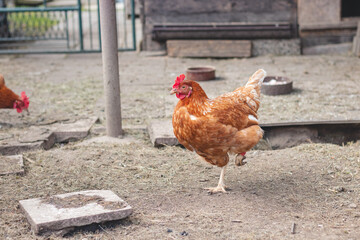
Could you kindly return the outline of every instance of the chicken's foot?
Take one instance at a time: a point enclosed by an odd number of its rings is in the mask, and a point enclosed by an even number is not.
[[[243,161],[246,159],[246,156],[241,154],[237,154],[235,158],[235,165],[238,166],[242,166],[246,164],[248,162]]]
[[[226,187],[224,183],[224,176],[227,165],[224,165],[226,166],[222,167],[220,176],[218,186],[214,188],[206,188],[204,189],[209,191],[207,192],[211,194],[215,193],[220,192],[226,193]]]

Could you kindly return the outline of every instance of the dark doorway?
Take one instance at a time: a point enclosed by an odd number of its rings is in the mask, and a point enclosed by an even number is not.
[[[351,17],[360,17],[360,1],[358,0],[341,0],[341,16],[342,18]]]

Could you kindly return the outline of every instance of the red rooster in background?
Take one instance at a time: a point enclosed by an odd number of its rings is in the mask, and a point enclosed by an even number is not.
[[[5,86],[5,81],[3,75],[0,74],[0,108],[12,108],[16,109],[18,113],[21,113],[23,110],[28,111],[29,103],[29,99],[24,92],[21,93],[21,97],[16,94],[11,90]]]
[[[218,186],[214,188],[207,188],[211,193],[220,192],[226,192],[226,187],[224,183],[224,176],[226,167],[229,161],[229,153],[237,154],[235,160],[236,165],[243,165],[244,154],[259,142],[263,135],[263,131],[258,124],[257,113],[260,103],[260,87],[266,75],[265,71],[261,69],[253,74],[245,86],[237,88],[235,91],[224,94],[214,99],[209,99],[204,91],[197,82],[189,80],[185,80],[185,75],[180,75],[176,80],[170,93],[175,95],[180,99],[175,108],[172,121],[174,133],[180,143],[190,151],[194,151],[206,161],[211,164],[222,168],[219,181]]]

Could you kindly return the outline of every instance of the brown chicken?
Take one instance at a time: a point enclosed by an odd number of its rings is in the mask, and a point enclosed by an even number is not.
[[[236,165],[243,165],[244,153],[256,145],[263,135],[263,131],[259,126],[257,114],[260,103],[260,91],[261,85],[266,75],[265,71],[261,69],[253,74],[245,86],[237,88],[235,91],[224,94],[214,99],[209,99],[204,91],[198,83],[190,80],[185,80],[185,75],[180,75],[176,80],[170,94],[175,94],[180,99],[175,108],[172,121],[174,133],[180,143],[190,151],[194,151],[206,161],[211,164],[222,168],[219,181],[218,186],[214,188],[207,188],[211,193],[220,192],[226,192],[226,187],[224,183],[224,176],[226,167],[229,161],[229,154],[236,154],[235,161]]]
[[[24,91],[21,93],[21,97],[16,94],[11,90],[5,86],[5,81],[3,75],[0,74],[0,108],[13,108],[17,110],[20,114],[23,110],[28,111],[29,104],[29,100]]]

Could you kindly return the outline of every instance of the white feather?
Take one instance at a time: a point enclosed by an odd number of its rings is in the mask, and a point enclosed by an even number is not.
[[[258,120],[255,116],[251,115],[248,116],[249,120],[250,120],[258,122]]]

